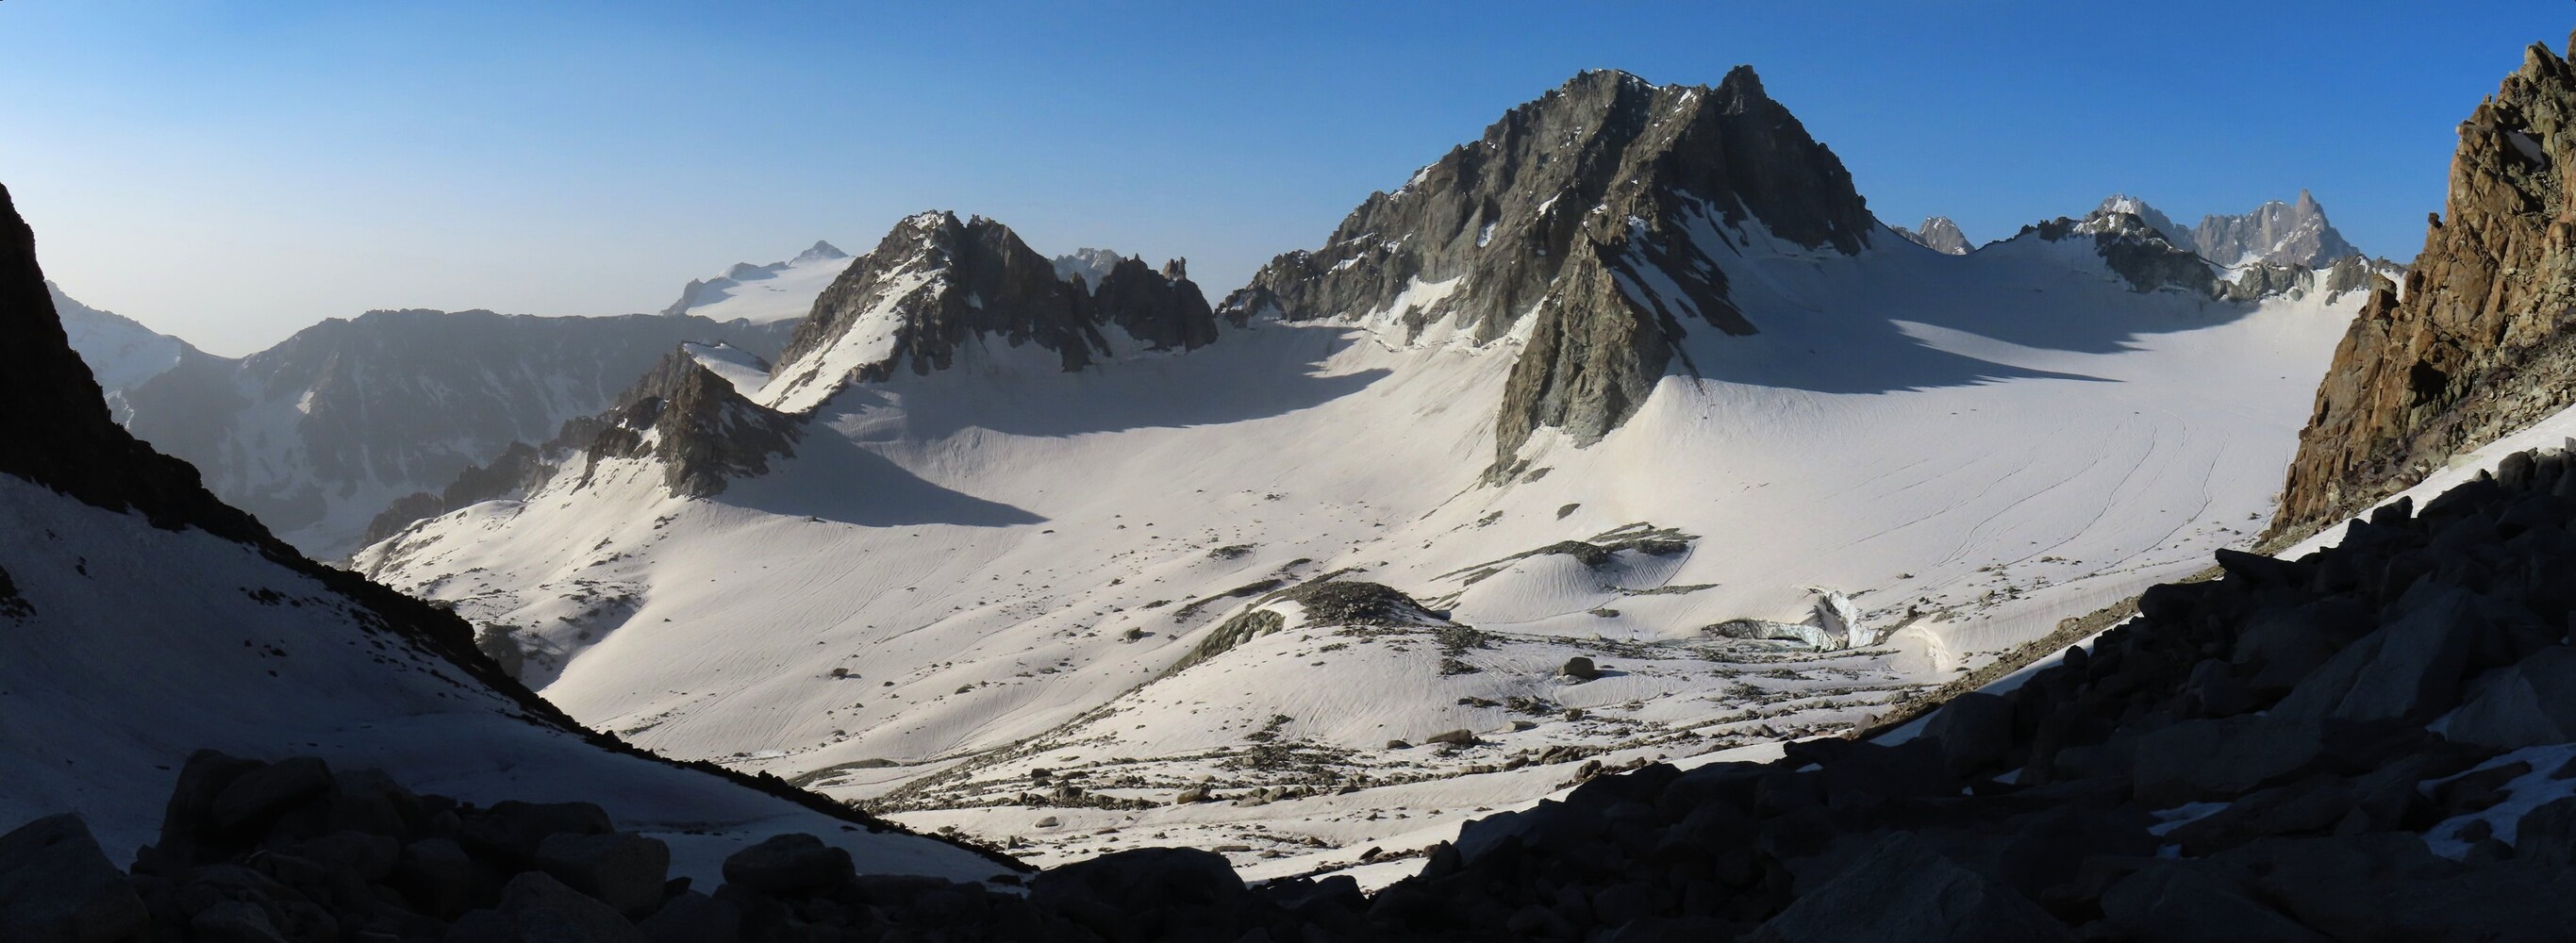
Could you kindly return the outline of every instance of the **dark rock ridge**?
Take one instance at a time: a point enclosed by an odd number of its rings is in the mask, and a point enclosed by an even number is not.
[[[844,382],[883,382],[901,367],[921,375],[950,366],[959,347],[979,338],[997,338],[1014,347],[1029,343],[1056,354],[1064,370],[1076,370],[1099,362],[1115,352],[1101,328],[1113,324],[1150,349],[1190,349],[1214,339],[1215,326],[1205,299],[1174,262],[1159,273],[1131,259],[1120,262],[1102,279],[1097,298],[1087,284],[1059,276],[1054,263],[1035,252],[1003,224],[978,216],[962,222],[954,213],[942,211],[918,214],[897,225],[874,250],[857,260],[825,291],[778,356],[779,380],[770,387],[776,401],[811,406]]]
[[[2116,209],[2098,209],[2080,221],[2063,217],[2025,227],[2015,238],[2036,238],[2051,242],[2089,237],[2102,261],[2139,293],[2172,290],[2203,298],[2220,297],[2222,284],[2207,262],[2194,253],[2172,242],[2162,231],[2140,215]]]
[[[582,478],[586,484],[600,459],[652,458],[659,462],[666,487],[674,496],[701,497],[722,493],[731,477],[764,474],[769,456],[790,456],[804,429],[800,421],[747,400],[728,381],[709,370],[685,350],[671,352],[608,412],[586,451],[591,465]]]
[[[139,437],[198,466],[212,490],[316,555],[337,557],[357,547],[371,517],[397,496],[440,488],[467,467],[492,460],[514,443],[545,441],[569,419],[598,414],[664,353],[683,341],[727,341],[756,352],[773,352],[789,328],[684,316],[546,317],[413,310],[371,312],[355,319],[329,319],[240,361],[195,353],[125,394],[129,428]]]
[[[1716,87],[1653,85],[1621,71],[1588,71],[1491,125],[1480,140],[1457,147],[1393,193],[1374,193],[1338,227],[1323,248],[1277,256],[1220,307],[1227,319],[1380,319],[1410,342],[1436,323],[1451,325],[1473,343],[1494,342],[1529,317],[1528,340],[1512,370],[1497,418],[1498,466],[1508,465],[1534,429],[1558,426],[1580,442],[1593,442],[1633,414],[1666,370],[1689,322],[1740,335],[1756,329],[1731,300],[1716,260],[1740,251],[1731,227],[1752,226],[1812,250],[1857,253],[1879,229],[1840,161],[1764,90],[1752,69],[1739,66]],[[1434,299],[1413,300],[1417,286],[1449,286]]]
[[[2576,70],[2545,46],[2533,45],[2521,66],[2460,125],[2444,215],[2433,220],[2401,294],[2388,287],[2376,290],[2336,350],[2289,472],[2272,536],[2289,540],[2329,525],[2415,482],[2459,455],[2576,403],[2576,336],[2567,317],[2576,294],[2576,215],[2566,178],[2576,167],[2576,129],[2568,119],[2576,103]]]
[[[1905,239],[1948,255],[1965,255],[1974,250],[1975,246],[1949,217],[1926,217],[1920,227],[1913,229],[1897,226],[1889,227]]]
[[[0,344],[12,353],[11,369],[0,371],[0,395],[11,407],[0,413],[0,474],[13,475],[95,508],[137,514],[154,527],[171,531],[193,529],[246,547],[282,570],[314,581],[350,613],[353,646],[361,634],[385,634],[415,647],[512,703],[522,721],[573,733],[588,746],[682,767],[875,831],[900,831],[852,808],[769,777],[747,775],[703,761],[678,764],[583,726],[518,682],[476,648],[473,627],[453,613],[392,590],[349,571],[316,563],[273,535],[258,519],[221,501],[204,487],[191,464],[159,452],[111,420],[99,388],[54,314],[36,254],[33,232],[16,212],[5,186],[0,186]],[[0,614],[38,618],[13,591],[0,593]],[[102,592],[151,593],[155,587],[123,586]],[[1021,868],[1012,858],[993,855],[997,863]],[[190,631],[189,626],[163,626],[160,631]]]
[[[790,260],[762,265],[736,263],[723,275],[710,279],[693,279],[684,287],[679,299],[661,311],[667,316],[683,315],[693,308],[720,300],[732,289],[747,283],[771,279],[790,267],[848,259],[849,255],[826,241],[819,241]]]

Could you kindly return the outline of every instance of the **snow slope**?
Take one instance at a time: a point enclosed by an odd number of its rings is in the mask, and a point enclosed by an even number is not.
[[[817,297],[850,265],[852,257],[826,242],[818,242],[790,260],[764,265],[737,263],[721,275],[688,283],[679,300],[662,312],[667,315],[692,314],[718,321],[745,320],[758,324],[805,318]]]
[[[84,305],[66,295],[50,280],[44,284],[74,351],[87,363],[104,392],[112,411],[121,417],[126,413],[125,393],[181,364],[182,357],[195,351],[192,346],[175,337],[160,334],[128,318]]]
[[[487,804],[504,799],[597,802],[624,828],[666,839],[674,850],[674,872],[713,884],[724,855],[774,833],[803,830],[851,849],[865,869],[980,879],[1006,870],[994,862],[942,842],[844,829],[848,823],[698,772],[594,747],[576,734],[531,717],[519,705],[374,620],[362,605],[237,543],[194,529],[161,531],[135,515],[93,508],[16,477],[0,476],[0,560],[29,612],[0,620],[0,760],[0,823],[66,811],[79,812],[114,855],[153,841],[180,762],[199,748],[270,759],[312,754],[343,768],[379,767],[413,788]]]
[[[1075,373],[1034,347],[968,346],[950,370],[798,395],[817,410],[797,454],[709,499],[674,499],[642,461],[569,468],[535,494],[451,512],[359,554],[365,572],[463,613],[556,665],[542,691],[577,717],[667,753],[782,774],[928,824],[1028,846],[1038,862],[1144,842],[1215,846],[1266,874],[1337,865],[1466,813],[1534,800],[1572,781],[1580,763],[1695,756],[1845,727],[2076,614],[2200,568],[2211,548],[2247,544],[2267,514],[2319,375],[2358,297],[2231,303],[2131,289],[2081,240],[2015,239],[1956,257],[1893,240],[1855,256],[1799,250],[1754,225],[1723,235],[1725,279],[1758,334],[1731,338],[1701,327],[1634,417],[1585,449],[1543,429],[1521,452],[1527,470],[1490,481],[1494,412],[1519,336],[1484,343],[1350,319],[1253,322],[1190,354],[1136,353]],[[1280,629],[1171,673],[1217,627],[1278,588],[1329,574],[1388,585],[1448,614],[1445,625],[1333,625],[1281,608]],[[1837,653],[1707,635],[1702,628],[1738,617],[1797,621],[1817,589],[1848,593],[1882,644]],[[1480,745],[1390,747],[1462,728]],[[1609,667],[1594,681],[1556,674],[1576,654]],[[1172,804],[1195,786],[1225,802]]]
[[[1012,866],[952,844],[885,829],[840,809],[726,774],[665,763],[589,733],[512,681],[469,647],[468,628],[444,612],[300,557],[249,516],[216,500],[186,463],[154,452],[115,424],[89,369],[69,345],[35,258],[34,238],[0,187],[0,346],[11,350],[11,369],[0,374],[0,506],[0,827],[63,812],[75,812],[119,859],[155,836],[178,769],[194,751],[208,748],[265,759],[316,755],[343,769],[379,767],[412,787],[473,800],[597,801],[623,827],[668,839],[677,872],[711,883],[726,853],[781,831],[807,831],[848,848],[866,869],[985,880]]]

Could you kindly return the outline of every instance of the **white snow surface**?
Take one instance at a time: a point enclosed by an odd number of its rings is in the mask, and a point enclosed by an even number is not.
[[[83,816],[113,858],[124,861],[155,836],[180,764],[192,751],[209,748],[265,760],[318,755],[341,769],[380,768],[415,790],[486,804],[505,799],[596,802],[623,828],[666,840],[673,847],[673,872],[711,887],[724,855],[775,833],[801,830],[851,850],[863,870],[981,880],[1003,872],[999,865],[952,845],[914,836],[845,830],[843,822],[708,775],[594,747],[568,732],[521,718],[519,706],[397,635],[364,628],[353,602],[245,547],[197,530],[157,530],[138,516],[95,508],[13,476],[0,476],[0,561],[34,614],[0,619],[0,823],[71,810]]]
[[[1189,355],[1141,355],[1068,374],[1043,350],[970,347],[951,370],[877,384],[788,386],[784,364],[763,393],[773,406],[815,410],[798,454],[708,500],[670,498],[655,467],[623,460],[418,525],[357,557],[366,572],[544,647],[564,664],[542,691],[574,716],[666,753],[777,773],[923,826],[957,826],[1044,865],[1143,843],[1218,847],[1255,877],[1348,867],[1370,846],[1397,853],[1449,838],[1464,819],[1533,802],[1570,784],[1580,761],[1684,760],[1847,728],[2075,616],[2203,567],[2212,548],[2247,545],[2268,517],[2315,387],[2359,297],[2225,304],[2131,291],[2082,245],[2016,239],[1964,257],[1886,248],[1853,258],[1713,235],[1698,244],[1759,246],[1719,262],[1757,334],[1734,338],[1695,324],[1672,374],[1622,427],[1585,449],[1545,429],[1523,450],[1527,471],[1491,482],[1493,412],[1520,341],[1385,344],[1369,318],[1295,324],[1261,320]],[[1283,607],[1284,626],[1173,675],[1166,670],[1267,587],[1336,572],[1400,589],[1475,631],[1321,624]],[[1732,618],[1803,619],[1817,588],[1849,595],[1877,646],[1834,652],[1707,636],[1702,628]],[[1655,535],[1686,541],[1678,553],[1620,549],[1598,567],[1537,549],[1572,539],[1613,545]],[[1480,746],[1390,748],[1454,728],[1478,733]],[[1588,683],[1556,674],[1578,653],[1606,668]],[[606,588],[632,597],[603,616],[577,602]],[[1094,796],[1154,800],[1154,808],[1090,808]],[[823,378],[864,361],[824,351]],[[1194,784],[1222,801],[1169,804]],[[1456,288],[1413,284],[1414,303]]]
[[[664,312],[695,314],[721,321],[743,319],[757,324],[806,318],[817,298],[855,259],[836,250],[825,253],[811,249],[793,259],[764,266],[737,265],[727,272],[703,279],[694,304]]]

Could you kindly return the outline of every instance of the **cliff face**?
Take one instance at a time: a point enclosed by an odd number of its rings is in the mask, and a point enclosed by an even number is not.
[[[1496,419],[1497,464],[1507,464],[1536,428],[1561,427],[1581,443],[1595,440],[1631,415],[1664,372],[1690,322],[1741,335],[1757,329],[1732,302],[1716,259],[1745,250],[1730,234],[1758,230],[1810,250],[1858,253],[1878,228],[1839,160],[1766,93],[1752,69],[1739,67],[1715,87],[1657,86],[1622,72],[1592,71],[1507,114],[1476,141],[1454,149],[1395,192],[1374,194],[1346,219],[1323,248],[1280,255],[1220,307],[1237,324],[1254,317],[1368,321],[1410,343],[1437,325],[1479,345],[1523,329],[1528,340],[1513,369]]]
[[[2576,292],[2576,211],[2565,182],[2576,161],[2576,70],[2545,46],[2532,46],[2522,67],[2460,125],[2445,214],[2432,220],[2423,250],[2408,273],[2402,295],[2385,283],[2378,287],[2336,351],[2287,479],[2272,537],[2290,538],[2330,526],[2373,501],[2415,482],[2447,460],[2576,402],[2576,325],[2568,317]]]

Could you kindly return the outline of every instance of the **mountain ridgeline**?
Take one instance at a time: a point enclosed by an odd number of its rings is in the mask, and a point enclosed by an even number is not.
[[[2401,293],[2386,285],[2374,293],[2338,348],[2291,466],[2272,536],[2291,540],[2332,524],[2419,480],[2457,456],[2576,403],[2576,333],[2567,317],[2576,300],[2576,193],[2566,184],[2576,162],[2576,67],[2544,45],[2532,45],[2519,69],[2459,125],[2460,141],[2451,165],[2445,214],[2433,218]]]
[[[1622,71],[1591,71],[1502,117],[1477,141],[1459,146],[1395,192],[1374,194],[1343,222],[1323,248],[1276,257],[1221,306],[1228,319],[1375,319],[1410,343],[1442,324],[1481,344],[1521,329],[1526,337],[1495,420],[1497,468],[1507,466],[1534,431],[1558,426],[1581,444],[1598,440],[1640,407],[1675,356],[1675,344],[1694,324],[1735,335],[1759,329],[1732,300],[1717,259],[1739,253],[1760,233],[1812,251],[1856,254],[1879,228],[1840,161],[1765,91],[1750,67],[1737,67],[1716,87],[1650,84]]]
[[[962,344],[982,338],[996,338],[1013,347],[1029,344],[1056,354],[1063,369],[1075,370],[1106,360],[1117,349],[1102,328],[1113,327],[1148,350],[1194,349],[1215,340],[1216,328],[1209,305],[1177,259],[1157,272],[1135,259],[1121,259],[1095,287],[1065,274],[998,221],[940,211],[907,218],[827,288],[778,354],[778,371],[763,399],[788,412],[810,412],[848,382],[883,382],[902,367],[920,375],[950,366]]]

